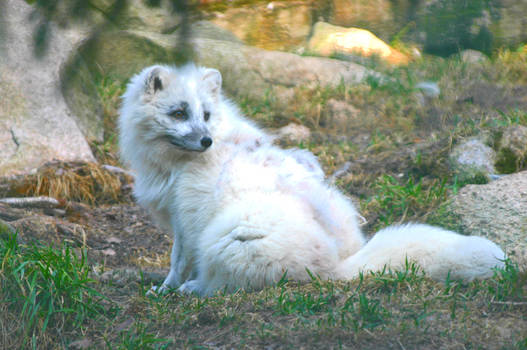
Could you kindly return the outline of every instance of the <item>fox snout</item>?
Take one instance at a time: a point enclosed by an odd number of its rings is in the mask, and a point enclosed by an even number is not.
[[[188,151],[204,152],[206,150],[213,144],[213,140],[210,136],[199,133],[193,132],[188,134],[181,137],[177,136],[169,135],[168,140],[171,144],[183,150]]]
[[[202,137],[200,142],[201,144],[205,149],[211,146],[213,142],[211,138],[207,136],[203,137]]]

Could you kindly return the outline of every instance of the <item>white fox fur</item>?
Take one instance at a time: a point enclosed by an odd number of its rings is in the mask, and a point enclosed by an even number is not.
[[[497,245],[484,238],[464,236],[438,228],[419,224],[387,228],[379,232],[367,244],[358,224],[358,214],[351,201],[335,188],[325,183],[323,172],[315,157],[308,151],[296,149],[283,150],[272,144],[273,138],[244,118],[236,107],[221,95],[221,75],[217,70],[189,65],[183,67],[159,66],[148,67],[132,78],[124,95],[119,122],[121,155],[135,173],[134,193],[139,203],[150,211],[161,226],[174,234],[170,273],[158,291],[179,287],[181,291],[209,295],[220,289],[231,291],[241,288],[253,290],[275,283],[286,273],[289,279],[309,280],[308,270],[322,278],[352,279],[361,272],[403,267],[406,261],[416,261],[430,277],[441,280],[448,276],[468,280],[492,276],[494,267],[503,267],[504,253]]]

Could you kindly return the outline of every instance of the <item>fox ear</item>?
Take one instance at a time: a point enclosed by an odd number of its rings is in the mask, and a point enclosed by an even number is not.
[[[165,71],[162,67],[157,66],[152,69],[149,73],[145,82],[146,88],[146,92],[153,95],[157,92],[164,89],[164,85],[163,78]]]
[[[207,68],[204,73],[202,79],[206,87],[212,94],[216,95],[220,92],[222,83],[222,79],[221,74],[218,70],[210,68]]]

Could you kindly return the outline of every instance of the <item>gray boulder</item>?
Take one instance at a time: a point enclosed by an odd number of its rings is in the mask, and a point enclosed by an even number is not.
[[[471,139],[455,146],[449,157],[449,162],[453,172],[458,176],[458,180],[462,182],[477,180],[477,179],[482,177],[488,179],[490,174],[496,173],[494,166],[496,156],[494,150],[478,139]]]
[[[148,1],[144,0],[128,0],[124,1],[106,0],[91,0],[83,2],[89,3],[81,9],[82,13],[73,15],[72,1],[56,1],[51,11],[48,10],[48,16],[56,23],[63,25],[71,25],[74,20],[76,26],[83,26],[86,30],[90,30],[96,27],[109,27],[123,29],[128,29],[133,28],[139,30],[148,30],[162,32],[172,32],[178,28],[182,21],[182,16],[175,12],[173,6],[173,1],[169,0]],[[33,3],[45,7],[46,2],[27,1]]]
[[[486,185],[468,185],[461,189],[457,195],[453,197],[447,208],[447,215],[442,221],[456,221],[455,228],[466,234],[484,236],[499,244],[513,260],[519,263],[523,268],[527,267],[527,171],[505,176]]]
[[[61,92],[60,68],[72,51],[76,36],[73,33],[59,30],[56,26],[51,25],[49,47],[46,55],[37,60],[33,51],[33,33],[38,21],[32,20],[32,8],[25,1],[7,0],[3,5],[2,27],[6,32],[0,44],[0,106],[0,176],[24,173],[54,159],[66,161],[95,161],[84,135],[96,138],[102,135],[102,129],[88,127],[88,122],[80,119],[69,108]],[[90,111],[94,114],[98,112],[97,106],[91,106]]]
[[[238,37],[228,30],[218,26],[210,21],[203,20],[192,23],[191,32],[193,37],[210,39],[217,40],[228,41],[240,44],[244,43],[238,38]]]
[[[235,36],[249,45],[272,50],[288,50],[302,44],[310,33],[312,21],[312,14],[313,6],[307,2],[299,1],[259,2],[252,1],[250,4],[239,6],[228,6],[222,11],[215,11],[209,12],[207,17],[215,24],[232,32]]]
[[[127,0],[127,6],[119,22],[120,27],[146,30],[150,30],[162,32],[173,32],[181,23],[181,16],[175,13],[172,6],[172,1],[164,0],[159,1],[159,6],[148,6],[147,1],[141,0]],[[107,4],[107,12],[109,9],[109,5],[113,5],[116,1],[98,0]]]
[[[290,53],[264,50],[240,44],[232,40],[217,40],[218,35],[212,37],[211,30],[206,30],[207,37],[194,37],[191,42],[195,55],[194,59],[197,64],[216,68],[222,72],[225,90],[232,95],[260,99],[270,92],[281,103],[286,104],[292,99],[295,86],[311,87],[331,85],[335,86],[341,83],[354,84],[375,73],[357,64],[319,57],[304,57]],[[99,71],[118,80],[125,81],[146,66],[156,63],[175,63],[178,56],[178,34],[167,35],[149,32],[135,31],[115,31],[102,34],[95,43],[96,47],[80,47],[80,54],[84,57],[90,56],[90,69]]]

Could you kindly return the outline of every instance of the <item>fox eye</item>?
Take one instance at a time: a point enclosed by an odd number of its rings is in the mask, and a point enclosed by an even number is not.
[[[210,112],[206,111],[204,113],[204,120],[207,121],[210,119]]]
[[[184,119],[186,116],[185,111],[180,109],[172,111],[168,114],[172,117],[176,119]]]

